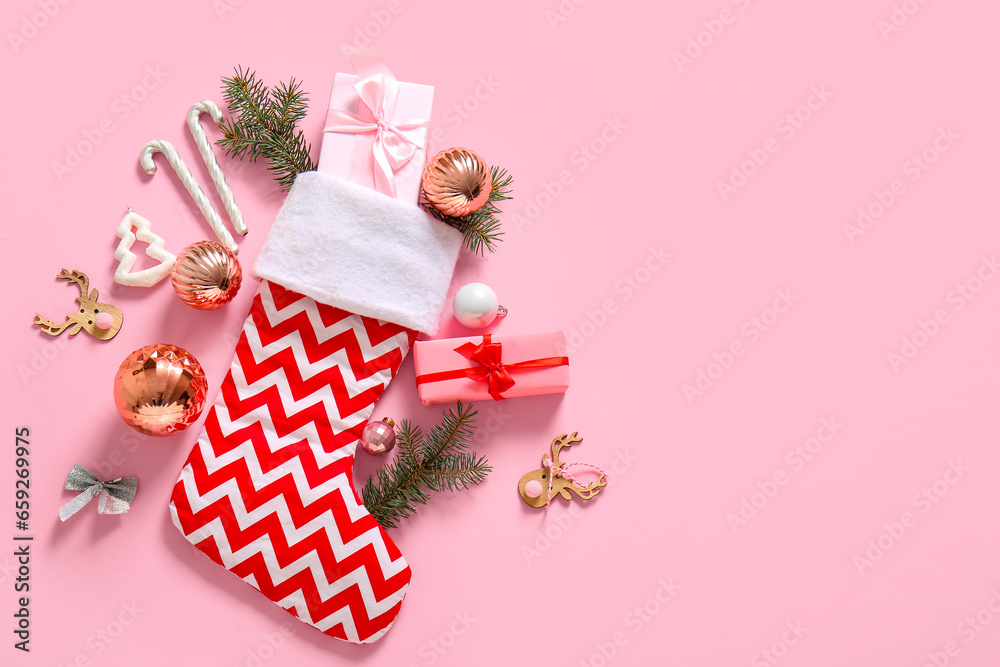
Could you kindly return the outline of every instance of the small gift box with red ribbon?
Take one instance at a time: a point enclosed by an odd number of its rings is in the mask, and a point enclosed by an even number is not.
[[[334,79],[317,171],[330,174],[370,188],[405,202],[417,203],[422,172],[425,165],[428,133],[427,124],[431,115],[434,86],[397,81],[380,57],[372,50],[347,50],[346,54],[358,74],[337,73]]]
[[[414,360],[418,393],[422,403],[428,405],[458,401],[495,400],[524,396],[566,392],[569,385],[569,360],[566,354],[566,340],[562,331],[541,334],[498,336],[488,334],[473,337],[418,341],[414,345]]]

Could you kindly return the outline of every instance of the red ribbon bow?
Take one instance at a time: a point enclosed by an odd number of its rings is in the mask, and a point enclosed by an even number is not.
[[[467,342],[455,348],[456,352],[480,365],[474,367],[419,375],[416,380],[417,384],[451,379],[466,378],[479,382],[487,383],[489,395],[495,400],[503,400],[502,393],[513,387],[516,383],[509,371],[518,369],[552,367],[568,364],[568,357],[550,357],[506,364],[502,360],[502,343],[492,342],[492,334],[484,334],[482,343],[478,344]]]

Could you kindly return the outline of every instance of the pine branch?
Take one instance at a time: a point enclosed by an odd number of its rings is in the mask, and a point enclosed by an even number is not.
[[[457,454],[446,454],[428,467],[433,473],[437,491],[455,491],[465,489],[472,485],[477,485],[485,480],[486,475],[491,469],[487,464],[485,457],[479,457],[474,453],[466,453]]]
[[[409,421],[402,421],[398,430],[399,450],[394,460],[378,471],[374,482],[371,476],[362,490],[362,499],[368,510],[384,528],[396,528],[399,521],[416,512],[416,505],[424,505],[430,497],[429,492],[462,490],[481,483],[492,469],[485,459],[467,450],[473,434],[477,411],[458,402],[455,410],[449,410],[443,414],[441,423],[435,426],[425,439],[419,427],[412,426]]]
[[[497,246],[502,240],[503,232],[499,231],[501,224],[496,215],[502,212],[496,202],[511,199],[512,177],[503,169],[491,166],[492,186],[488,200],[480,209],[466,216],[458,217],[447,216],[428,203],[424,202],[424,208],[436,218],[463,232],[464,244],[473,252],[482,256],[484,249],[492,253],[496,251]]]
[[[231,115],[219,124],[224,136],[216,142],[231,156],[240,159],[246,158],[252,162],[263,157],[273,176],[287,191],[299,172],[315,170],[316,166],[311,157],[311,145],[306,142],[303,132],[295,128],[308,112],[308,94],[301,90],[301,83],[293,78],[287,83],[280,83],[273,89],[269,88],[252,72],[237,66],[234,76],[221,78],[224,97]]]

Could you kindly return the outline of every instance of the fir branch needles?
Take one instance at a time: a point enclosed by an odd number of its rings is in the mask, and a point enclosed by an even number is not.
[[[239,158],[247,157],[251,162],[263,156],[276,180],[288,191],[298,173],[317,169],[310,156],[311,146],[306,142],[302,131],[296,129],[296,124],[304,118],[308,109],[308,94],[300,89],[301,83],[292,78],[288,83],[280,83],[271,89],[258,79],[255,73],[237,67],[234,76],[222,78],[224,97],[231,115],[219,124],[224,137],[216,142],[225,149],[228,155]]]
[[[416,504],[426,504],[430,492],[460,490],[481,483],[492,469],[485,460],[467,449],[474,430],[477,411],[459,402],[454,410],[450,409],[443,414],[441,423],[433,427],[426,439],[420,429],[404,419],[398,429],[399,446],[396,457],[379,470],[374,481],[371,476],[362,490],[362,500],[368,510],[384,528],[396,528],[399,521],[416,512]]]

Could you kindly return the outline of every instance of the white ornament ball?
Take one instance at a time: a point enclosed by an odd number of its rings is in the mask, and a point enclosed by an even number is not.
[[[482,328],[487,326],[495,320],[499,311],[503,310],[494,291],[486,285],[481,283],[469,283],[460,288],[453,299],[453,308],[456,319],[465,326],[472,328]]]

